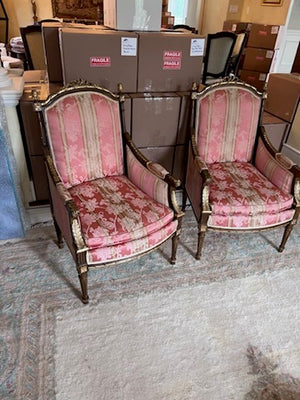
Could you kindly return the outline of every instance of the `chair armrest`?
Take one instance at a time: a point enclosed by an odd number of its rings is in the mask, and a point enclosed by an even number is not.
[[[45,161],[47,169],[50,193],[51,193],[52,211],[55,219],[73,255],[80,252],[86,251],[88,248],[81,234],[79,211],[76,206],[68,189],[64,185],[57,172],[52,159],[49,154],[45,156]]]
[[[181,182],[170,175],[168,171],[158,163],[154,163],[148,160],[134,145],[128,133],[125,133],[126,145],[127,167],[127,173],[129,178],[136,186],[147,194],[152,198],[164,205],[173,209],[177,218],[183,216],[184,214],[178,205],[175,194],[176,188],[180,186]]]
[[[264,127],[260,127],[260,133],[255,156],[254,163],[255,167],[267,178],[275,185],[287,193],[293,193],[297,196],[297,191],[295,187],[296,183],[300,180],[300,168],[287,157],[280,153],[276,152],[276,150],[269,141],[265,131]]]
[[[173,186],[177,188],[181,186],[181,182],[180,180],[175,178],[163,167],[160,164],[152,162],[145,157],[135,145],[127,131],[124,135],[126,144],[130,149],[133,154],[134,157],[147,169],[151,172],[153,172],[158,178],[162,179],[169,185]]]

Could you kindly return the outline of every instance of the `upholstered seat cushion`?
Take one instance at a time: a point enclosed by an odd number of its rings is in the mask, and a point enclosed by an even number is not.
[[[113,176],[82,183],[68,190],[80,212],[80,219],[82,234],[89,248],[88,257],[90,263],[94,263],[129,257],[134,254],[141,252],[156,246],[174,233],[178,224],[174,220],[174,213],[170,208],[152,199],[146,194],[140,190],[125,176]]]
[[[291,207],[293,200],[292,196],[277,187],[266,178],[250,163],[235,163],[213,163],[208,166],[212,179],[210,186],[210,201],[212,212],[208,222],[208,226],[213,227],[236,228],[256,228],[270,226],[288,221],[293,217],[294,211]]]

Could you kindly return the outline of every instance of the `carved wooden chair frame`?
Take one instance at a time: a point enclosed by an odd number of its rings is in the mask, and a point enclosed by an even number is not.
[[[61,190],[65,192],[62,182],[56,169],[49,150],[45,122],[44,113],[48,106],[49,106],[66,94],[80,92],[91,91],[102,94],[110,98],[119,102],[121,122],[125,172],[127,175],[126,152],[127,146],[141,165],[168,185],[168,198],[170,207],[174,213],[174,219],[178,221],[176,231],[172,236],[172,252],[170,260],[170,264],[175,264],[179,236],[181,232],[182,218],[184,213],[179,207],[176,198],[176,189],[180,187],[181,182],[168,173],[164,174],[158,167],[158,164],[150,162],[138,149],[134,144],[129,133],[126,131],[124,115],[124,96],[122,93],[122,86],[119,84],[119,93],[115,94],[105,89],[87,82],[77,81],[70,84],[62,89],[57,93],[50,95],[46,101],[40,103],[37,93],[34,93],[35,102],[34,107],[38,113],[40,122],[42,129],[44,150],[50,190]],[[68,239],[66,241],[76,263],[82,294],[82,299],[83,303],[88,303],[89,299],[87,285],[88,270],[91,268],[103,267],[129,261],[142,256],[157,249],[162,243],[144,252],[126,258],[119,261],[117,260],[100,263],[99,265],[88,265],[87,254],[88,247],[81,233],[80,225],[79,212],[72,198],[66,194],[67,201],[62,200],[61,208],[64,209],[67,214],[69,222],[67,231],[62,234],[62,230],[54,214],[53,204],[51,200],[51,209],[58,240],[58,247],[62,248],[63,242],[63,236]],[[163,241],[169,240],[169,237]]]

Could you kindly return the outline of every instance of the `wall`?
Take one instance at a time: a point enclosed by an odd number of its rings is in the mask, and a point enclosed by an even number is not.
[[[222,30],[223,26],[223,23],[226,18],[227,11],[230,0],[205,0],[203,8],[202,22],[201,20],[198,29],[200,34],[205,35],[209,33],[215,33]]]
[[[290,0],[282,0],[282,6],[265,6],[261,4],[263,2],[260,0],[229,0],[228,10],[227,12],[226,19],[235,19],[240,20],[246,22],[252,22],[264,24],[280,25],[284,25],[286,20],[287,15],[290,3]],[[238,13],[230,13],[231,6],[238,6]]]
[[[242,14],[244,7],[245,0],[230,0],[229,2],[226,19],[229,20],[234,20],[241,21],[242,15]]]
[[[2,0],[9,19],[9,39],[16,36],[20,36],[19,27],[33,24],[33,14],[31,0]],[[53,17],[52,10],[51,0],[36,0],[37,11],[37,15],[39,20]]]

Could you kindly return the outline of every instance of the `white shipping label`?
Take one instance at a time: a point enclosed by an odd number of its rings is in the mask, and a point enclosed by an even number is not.
[[[266,58],[272,58],[274,53],[272,50],[268,50],[266,53]]]
[[[265,74],[261,73],[263,74],[259,74],[259,80],[261,81],[265,81],[266,79],[266,74]]]
[[[137,38],[129,37],[122,37],[121,40],[121,56],[137,56]]]
[[[279,28],[278,26],[272,26],[271,30],[271,34],[278,34]]]
[[[205,40],[204,38],[194,38],[196,39],[191,39],[190,56],[203,56],[204,52]]]

